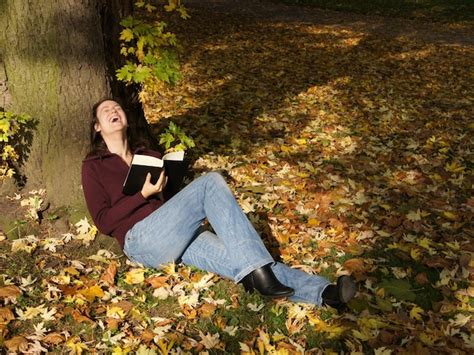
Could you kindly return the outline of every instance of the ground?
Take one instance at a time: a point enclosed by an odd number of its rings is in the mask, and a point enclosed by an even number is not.
[[[181,126],[197,143],[191,153],[194,176],[219,169],[274,256],[297,268],[335,280],[339,274],[352,274],[358,283],[358,293],[346,312],[339,314],[333,309],[282,301],[270,301],[245,293],[240,285],[192,268],[171,265],[162,270],[145,269],[129,263],[111,239],[98,235],[83,211],[46,211],[40,224],[34,212],[42,196],[39,192],[3,200],[2,211],[17,215],[1,244],[0,331],[7,349],[45,349],[52,351],[142,352],[205,351],[212,353],[418,353],[472,353],[473,303],[473,157],[473,22],[432,20],[428,17],[410,18],[361,15],[260,1],[189,1],[190,20],[169,22],[180,39],[183,79],[174,87],[148,86],[142,95],[149,121],[157,132],[171,120]]]

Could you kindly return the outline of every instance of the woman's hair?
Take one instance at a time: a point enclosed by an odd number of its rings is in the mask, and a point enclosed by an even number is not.
[[[127,129],[127,139],[129,144],[129,148],[133,151],[139,148],[147,149],[149,148],[156,149],[156,143],[148,130],[144,135],[139,132],[135,132],[136,122],[132,122],[133,118],[122,104],[120,100],[113,98],[106,97],[95,103],[92,108],[92,118],[90,122],[90,148],[87,157],[94,156],[101,156],[109,152],[105,142],[102,137],[101,133],[96,131],[95,126],[98,122],[97,113],[98,108],[103,102],[111,100],[117,102],[122,108],[126,114],[129,125]]]

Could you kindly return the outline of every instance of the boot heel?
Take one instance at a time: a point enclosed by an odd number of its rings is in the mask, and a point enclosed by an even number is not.
[[[294,295],[294,289],[286,286],[280,283],[273,273],[271,269],[270,263],[266,265],[253,271],[249,274],[244,277],[241,281],[246,291],[252,293],[255,289],[263,296],[271,298],[278,298],[289,297]]]
[[[254,292],[254,288],[252,284],[249,282],[242,282],[243,285],[246,292],[251,294],[252,293]]]

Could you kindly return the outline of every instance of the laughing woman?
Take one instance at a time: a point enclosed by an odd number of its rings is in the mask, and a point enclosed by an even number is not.
[[[135,153],[161,157],[159,153],[129,139],[127,117],[120,104],[109,98],[94,104],[91,125],[91,150],[83,162],[82,171],[82,184],[87,205],[94,222],[100,231],[117,239],[129,259],[149,267],[156,267],[171,262],[180,262],[221,275],[243,285],[248,292],[257,291],[264,296],[272,298],[289,297],[290,300],[341,308],[354,296],[356,289],[354,281],[348,276],[339,277],[336,284],[332,284],[325,278],[300,271],[273,260],[256,231],[241,209],[223,178],[218,173],[210,172],[196,179],[166,202],[162,193],[168,181],[163,172],[155,184],[151,183],[149,174],[141,190],[133,196],[122,195],[122,186]],[[216,232],[203,231],[199,228],[206,218]]]

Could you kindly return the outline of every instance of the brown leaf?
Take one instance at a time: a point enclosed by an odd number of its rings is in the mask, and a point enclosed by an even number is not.
[[[183,305],[182,310],[182,311],[184,315],[187,319],[192,320],[196,318],[197,316],[197,311],[193,308],[187,305]]]
[[[74,295],[77,293],[80,286],[77,285],[73,287],[68,286],[64,285],[58,285],[56,286],[60,289],[64,296]]]
[[[123,311],[127,313],[133,308],[133,304],[131,302],[124,300],[111,304],[114,306],[120,307]]]
[[[346,260],[344,263],[344,268],[352,273],[360,273],[364,272],[366,268],[364,263],[364,259],[360,258],[354,258],[352,259]]]
[[[144,281],[147,283],[154,289],[161,287],[166,285],[168,280],[169,280],[169,276],[153,276],[148,278]]]
[[[471,255],[467,253],[465,253],[461,255],[459,259],[460,266],[467,268],[471,260]]]
[[[9,285],[9,286],[0,287],[0,298],[16,298],[21,295],[22,292],[21,291],[17,286],[13,285]]]
[[[402,218],[400,217],[392,216],[386,219],[385,220],[385,225],[386,225],[390,227],[394,228],[400,225],[402,221]]]
[[[8,308],[4,307],[2,308],[0,308],[0,323],[7,324],[12,320],[15,319],[13,312]]]
[[[22,336],[16,336],[4,342],[4,344],[9,351],[12,352],[23,352],[27,349],[28,345],[28,342],[26,338]]]
[[[434,268],[442,268],[449,267],[451,264],[449,260],[440,256],[433,256],[431,257],[426,259],[424,262],[427,266]]]
[[[115,278],[117,271],[117,266],[116,262],[112,262],[104,272],[101,276],[100,280],[104,282],[110,286],[115,284]]]
[[[202,305],[202,306],[199,310],[200,313],[202,317],[208,318],[212,316],[214,313],[217,307],[215,304],[206,303]]]
[[[155,334],[149,329],[145,329],[142,333],[140,337],[140,338],[144,343],[148,344],[152,341],[153,341]]]
[[[424,285],[429,283],[429,281],[426,273],[422,272],[416,275],[415,280],[419,285]]]
[[[65,340],[64,336],[56,332],[54,332],[46,335],[42,340],[44,342],[48,344],[57,345],[64,342]]]
[[[3,323],[0,323],[0,339],[5,338],[5,337],[8,333],[8,331],[7,324]]]
[[[107,327],[110,330],[117,330],[119,326],[122,321],[123,320],[119,319],[107,317],[106,319]]]
[[[85,323],[94,324],[94,321],[87,317],[83,315],[78,311],[77,310],[73,310],[71,313],[71,316],[72,314],[74,320],[79,323]]]
[[[381,341],[384,345],[392,345],[395,338],[393,333],[383,330],[381,330],[379,336],[379,337]]]

